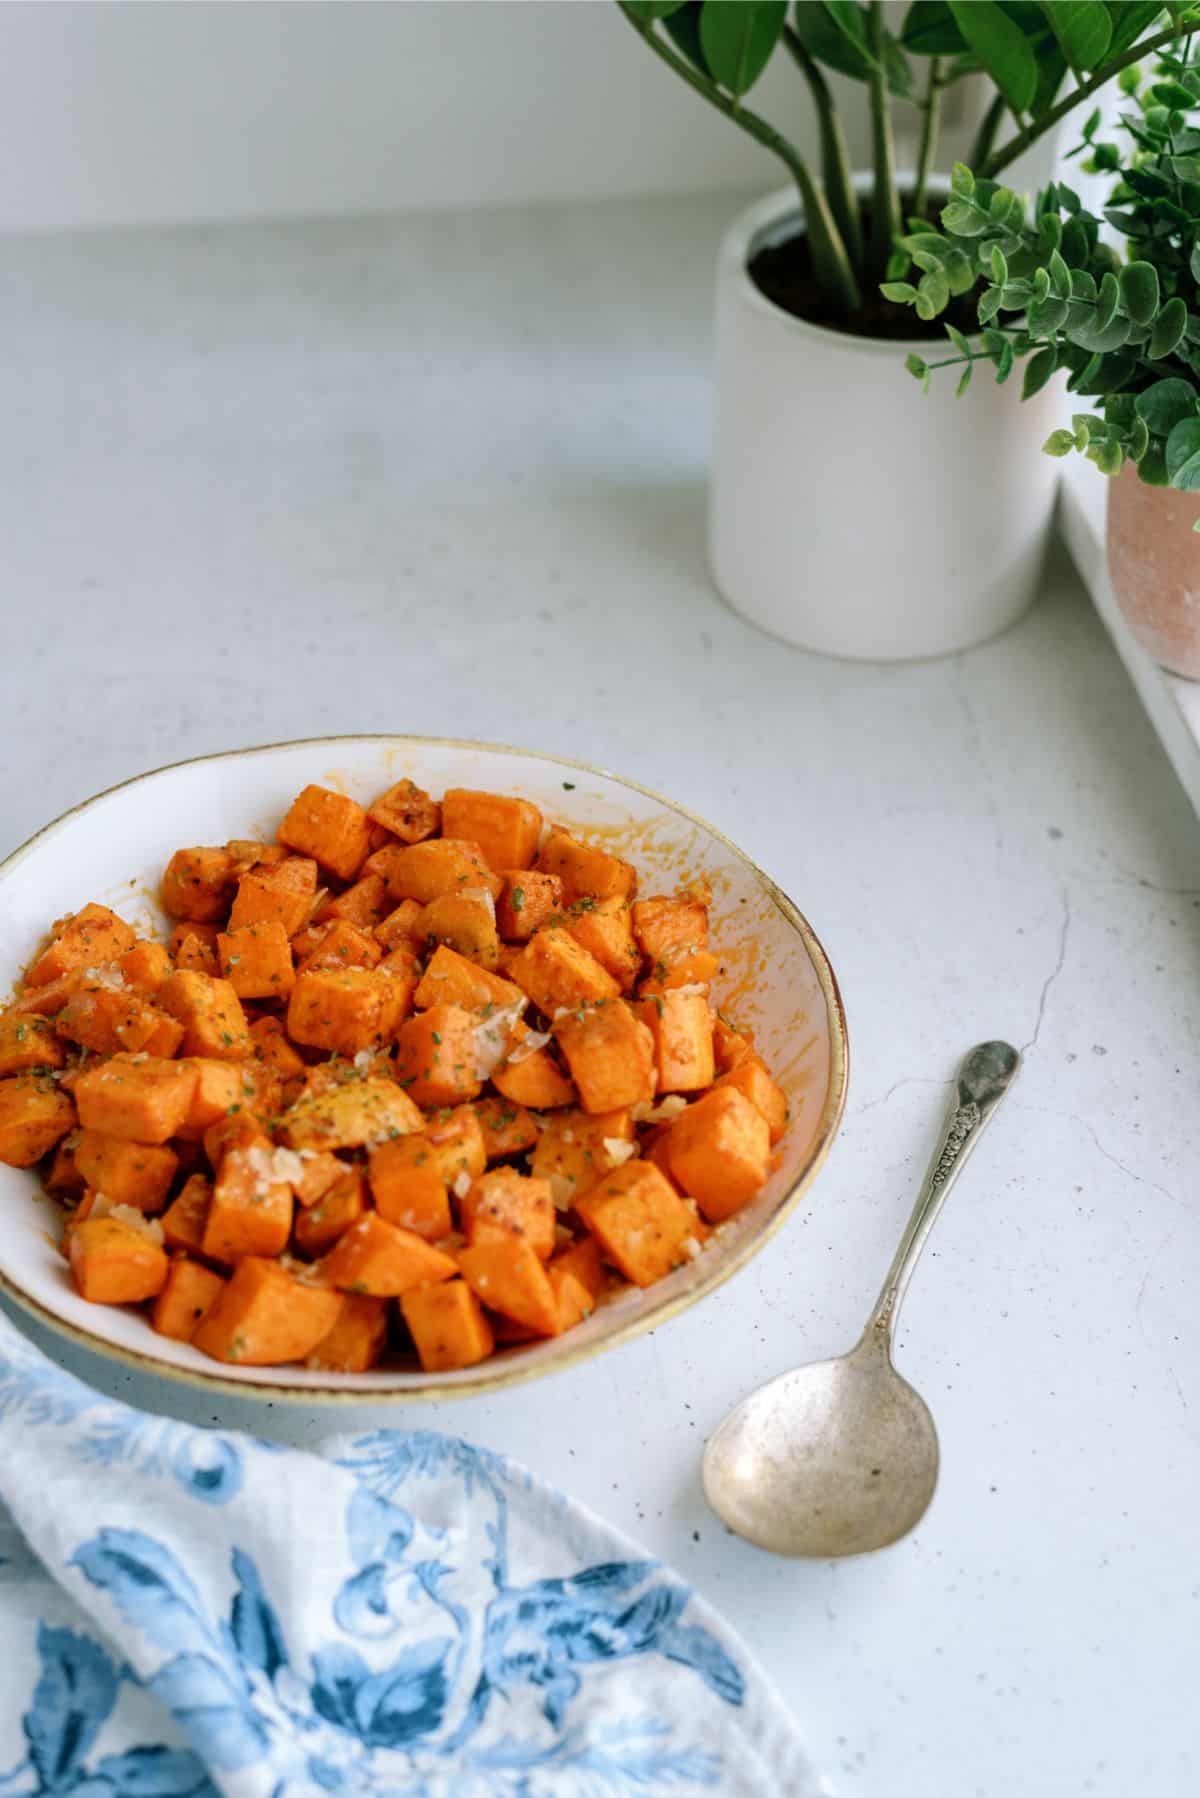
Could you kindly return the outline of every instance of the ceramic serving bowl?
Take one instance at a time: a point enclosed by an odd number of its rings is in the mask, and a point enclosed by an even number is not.
[[[843,1107],[848,1072],[845,1023],[834,975],[818,940],[794,904],[730,842],[693,814],[641,787],[580,764],[517,750],[439,739],[367,736],[315,739],[200,758],[144,775],[98,795],[48,826],[0,865],[0,993],[8,991],[54,919],[96,899],[139,926],[165,931],[156,896],[159,873],[175,847],[259,834],[270,837],[293,796],[308,782],[339,788],[364,802],[406,774],[437,795],[451,785],[508,791],[533,800],[547,816],[635,861],[644,892],[671,891],[680,880],[705,873],[713,884],[712,932],[726,969],[713,994],[734,1024],[749,1028],[790,1100],[792,1123],[780,1146],[780,1164],[754,1203],[715,1233],[701,1255],[648,1289],[626,1291],[561,1338],[509,1349],[474,1368],[433,1375],[393,1367],[343,1376],[297,1368],[219,1367],[190,1346],[156,1335],[139,1312],[87,1303],[76,1294],[57,1246],[62,1214],[30,1172],[0,1166],[5,1228],[0,1235],[0,1279],[10,1296],[48,1326],[97,1352],[184,1382],[266,1399],[380,1401],[473,1395],[560,1370],[657,1325],[703,1298],[758,1251],[796,1205],[830,1148]]]

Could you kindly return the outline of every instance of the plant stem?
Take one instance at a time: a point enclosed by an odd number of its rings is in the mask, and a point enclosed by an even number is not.
[[[823,74],[791,24],[786,23],[783,32],[785,45],[807,80],[817,115],[821,141],[822,177],[828,203],[855,270],[861,274],[864,262],[864,249],[859,202],[851,178],[849,153],[837,108]]]
[[[1050,109],[1024,128],[997,152],[989,152],[982,165],[973,169],[978,178],[993,179],[1041,137],[1051,130],[1080,103],[1101,88],[1123,69],[1144,59],[1155,50],[1178,38],[1179,26],[1175,24],[1152,37],[1139,42],[1106,62]]]
[[[935,56],[931,58],[925,99],[923,103],[923,117],[914,188],[911,204],[912,212],[919,217],[923,217],[929,173],[935,156],[940,124],[942,81],[942,58]]]
[[[896,189],[894,147],[886,77],[883,0],[870,0],[868,19],[868,39],[871,57],[868,84],[873,150],[873,189],[867,266],[876,280],[885,279],[888,260],[901,229],[901,213]]]
[[[762,117],[752,112],[676,53],[650,23],[643,23],[622,0],[617,0],[620,10],[642,39],[683,80],[764,147],[774,152],[786,165],[799,188],[814,275],[824,297],[842,313],[856,312],[862,302],[855,273],[825,198],[798,150]]]

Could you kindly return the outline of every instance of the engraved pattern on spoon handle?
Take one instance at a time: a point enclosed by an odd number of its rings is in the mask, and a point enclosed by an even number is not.
[[[861,1340],[885,1349],[890,1348],[891,1333],[907,1284],[944,1200],[997,1104],[1011,1084],[1020,1066],[1020,1054],[1007,1043],[991,1042],[978,1045],[965,1056],[956,1080],[950,1111],[910,1218]]]

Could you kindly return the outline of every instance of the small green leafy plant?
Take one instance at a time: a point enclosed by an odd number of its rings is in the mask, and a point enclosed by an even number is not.
[[[1200,127],[1200,61],[1187,37],[1174,52],[1161,56],[1148,86],[1132,68],[1120,80],[1128,105],[1120,119],[1121,145],[1097,141],[1101,120],[1098,110],[1086,121],[1078,149],[1089,172],[1113,175],[1114,184],[1101,218],[1084,208],[1074,190],[1058,181],[1039,194],[1031,212],[1017,193],[958,165],[940,226],[905,240],[920,280],[884,284],[887,295],[930,318],[944,311],[950,285],[965,261],[973,280],[983,278],[977,311],[983,333],[971,339],[950,324],[946,328],[956,354],[932,365],[912,354],[907,366],[928,387],[932,369],[961,366],[960,393],[979,363],[990,364],[1000,383],[1023,361],[1022,399],[1039,392],[1058,370],[1067,370],[1066,390],[1093,404],[1051,435],[1044,449],[1056,457],[1080,450],[1110,477],[1131,460],[1145,483],[1200,492]],[[1126,241],[1124,256],[1100,236],[1104,224]]]
[[[688,85],[783,162],[796,184],[804,214],[813,281],[825,308],[851,322],[886,276],[906,273],[912,252],[902,247],[907,199],[909,233],[924,231],[928,182],[936,164],[943,90],[952,83],[981,70],[995,88],[969,159],[980,181],[993,181],[1014,159],[1120,71],[1175,38],[1188,7],[1136,0],[913,0],[897,34],[888,30],[881,0],[687,0],[617,0],[622,12],[650,49]],[[744,101],[781,45],[806,83],[818,125],[820,173],[816,174],[795,144]],[[868,91],[872,142],[872,182],[868,205],[862,209],[851,178],[844,133],[829,81],[830,72],[865,83]],[[893,109],[909,101],[920,107],[922,127],[913,192],[901,197],[895,171]],[[923,272],[921,317],[933,318],[944,283],[946,300],[969,289],[969,263],[953,257]]]

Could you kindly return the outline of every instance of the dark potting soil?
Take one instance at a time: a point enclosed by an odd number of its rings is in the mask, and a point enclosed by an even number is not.
[[[804,320],[847,335],[883,340],[944,342],[947,321],[968,335],[979,332],[976,294],[953,297],[946,311],[933,321],[921,321],[913,308],[888,301],[877,290],[864,292],[862,307],[850,314],[831,309],[814,280],[807,236],[797,235],[758,250],[748,261],[748,274],[765,297],[785,311]]]

